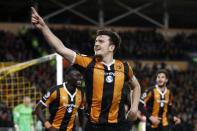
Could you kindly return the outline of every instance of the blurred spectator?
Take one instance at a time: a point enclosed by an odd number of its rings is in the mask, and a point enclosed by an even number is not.
[[[164,36],[154,30],[151,31],[121,32],[119,33],[122,38],[122,44],[121,49],[118,53],[117,57],[121,57],[127,59],[135,59],[158,60],[188,60],[188,54],[196,51],[197,47],[197,34],[193,33],[194,34],[187,34],[181,33],[174,36],[165,40]],[[4,49],[0,53],[1,61],[26,61],[26,60],[42,56],[54,52],[49,48],[48,44],[43,44],[46,42],[41,34],[39,34],[35,29],[29,29],[24,32],[17,35],[10,32],[0,31],[0,47]],[[92,51],[94,40],[95,35],[93,34],[94,30],[84,29],[83,30],[75,29],[61,28],[63,29],[53,29],[53,31],[64,43],[68,47],[87,55],[94,55],[94,52]]]
[[[2,102],[0,102],[0,131],[3,126],[4,128],[7,127],[13,127],[13,121],[12,117],[13,117],[11,112],[9,108]]]

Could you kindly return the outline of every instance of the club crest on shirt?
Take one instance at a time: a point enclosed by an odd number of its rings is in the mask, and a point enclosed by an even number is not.
[[[112,83],[113,81],[113,77],[110,75],[106,77],[106,82],[108,83]]]
[[[121,69],[121,65],[117,65],[117,69],[120,70]]]
[[[71,106],[70,106],[67,108],[67,112],[70,113],[73,111],[73,107]]]

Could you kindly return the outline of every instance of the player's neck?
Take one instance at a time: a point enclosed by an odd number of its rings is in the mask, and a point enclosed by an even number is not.
[[[26,107],[29,107],[29,104],[22,104]]]
[[[76,88],[71,85],[70,85],[68,82],[66,86],[68,91],[73,94],[76,90]]]
[[[166,86],[166,85],[162,86],[158,86],[159,90],[163,92],[164,92],[167,87]]]
[[[103,57],[102,62],[104,62],[106,64],[111,64],[112,63],[114,59],[113,58],[113,54],[109,54]]]

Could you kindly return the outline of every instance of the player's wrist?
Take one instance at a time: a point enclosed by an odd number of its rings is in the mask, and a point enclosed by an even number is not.
[[[45,121],[44,124],[45,128],[51,128],[52,126],[50,122],[49,121]]]
[[[151,122],[153,117],[151,116],[150,116],[148,118]]]
[[[40,29],[42,33],[46,33],[50,31],[50,30],[46,24],[44,23]]]

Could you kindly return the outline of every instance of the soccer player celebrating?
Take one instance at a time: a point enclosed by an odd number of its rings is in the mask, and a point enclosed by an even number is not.
[[[115,32],[107,30],[101,30],[97,32],[97,36],[95,42],[94,48],[95,56],[91,57],[78,54],[72,50],[64,46],[61,40],[58,39],[51,31],[33,7],[32,8],[32,18],[31,20],[34,26],[42,33],[49,44],[58,53],[66,59],[72,64],[76,65],[83,70],[86,84],[86,93],[88,109],[88,121],[86,125],[86,131],[99,131],[103,130],[112,131],[129,131],[124,125],[125,119],[125,111],[123,97],[123,89],[125,84],[129,81],[133,90],[131,106],[129,110],[128,117],[133,118],[137,116],[138,107],[140,96],[141,89],[138,81],[134,75],[132,70],[128,63],[113,58],[115,52],[118,48],[120,46],[121,40],[120,36]]]
[[[143,113],[144,112],[147,118],[147,131],[169,131],[169,115],[170,113],[173,117],[173,122],[174,120],[175,124],[179,124],[180,122],[180,118],[176,117],[175,114],[175,113],[172,108],[172,93],[166,85],[168,81],[168,73],[166,70],[162,69],[156,73],[156,85],[153,87],[147,90],[142,96],[140,102],[143,104],[140,104],[140,107],[144,107],[147,109],[143,110],[143,108],[141,108]]]
[[[74,126],[75,117],[77,112],[78,111],[83,108],[84,104],[83,93],[81,87],[82,76],[80,72],[73,68],[71,68],[67,71],[66,76],[66,81],[61,85],[56,86],[51,88],[42,98],[39,102],[35,110],[36,114],[38,117],[43,123],[46,129],[50,131],[72,131]],[[48,106],[49,110],[50,116],[49,120],[45,118],[42,110]],[[80,122],[82,122],[83,116],[79,115]]]

